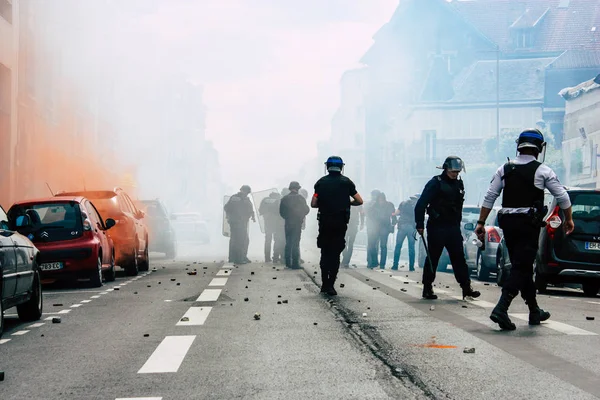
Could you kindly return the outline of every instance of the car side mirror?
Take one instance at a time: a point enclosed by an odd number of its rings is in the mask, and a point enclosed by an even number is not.
[[[475,225],[472,223],[468,223],[464,225],[464,229],[468,231],[474,231],[475,229]]]
[[[16,218],[15,223],[16,227],[19,228],[31,227],[32,225],[32,223],[30,217],[27,215],[21,215]]]
[[[105,225],[106,229],[109,229],[115,226],[116,225],[116,221],[114,219],[110,218],[108,218],[107,220],[106,218]]]

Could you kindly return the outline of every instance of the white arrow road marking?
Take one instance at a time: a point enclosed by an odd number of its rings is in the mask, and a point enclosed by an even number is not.
[[[138,372],[139,373],[162,373],[177,372],[192,344],[196,337],[195,335],[191,335],[187,336],[166,336],[146,362]]]

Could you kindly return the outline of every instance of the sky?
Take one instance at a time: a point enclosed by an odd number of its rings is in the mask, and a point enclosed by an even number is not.
[[[219,153],[224,182],[235,186],[246,182],[264,186],[275,178],[289,175],[290,171],[298,170],[316,154],[317,143],[329,138],[331,119],[339,103],[339,82],[343,71],[361,66],[358,61],[372,43],[373,34],[389,20],[398,4],[398,0],[226,0],[174,0],[160,3],[149,13],[139,19],[136,26],[141,34],[150,35],[153,49],[160,57],[204,86],[207,111],[207,139],[212,141]]]

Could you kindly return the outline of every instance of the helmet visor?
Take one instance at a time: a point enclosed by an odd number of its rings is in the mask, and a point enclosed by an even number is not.
[[[451,172],[458,172],[463,171],[465,170],[464,163],[461,159],[456,158],[454,159],[447,160],[446,165],[447,170]]]

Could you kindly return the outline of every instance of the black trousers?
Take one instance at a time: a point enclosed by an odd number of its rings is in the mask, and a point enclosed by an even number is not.
[[[463,238],[459,225],[445,225],[443,226],[437,226],[427,227],[427,243],[431,260],[427,257],[423,271],[423,285],[431,285],[435,280],[438,263],[444,248],[448,251],[456,281],[463,287],[468,287],[471,283],[469,274],[469,270],[466,262],[463,245]]]
[[[302,223],[285,223],[285,265],[288,267],[300,267],[300,244],[302,228]]]
[[[347,231],[345,238],[345,248],[343,252],[342,263],[343,266],[348,266],[351,260],[353,252],[353,248],[358,231],[358,226],[348,226]]]
[[[345,247],[345,236],[347,228],[347,221],[345,213],[340,215],[321,215],[319,219],[319,232],[317,240],[317,246],[321,249],[320,266],[322,277],[323,286],[327,288],[334,285],[339,270],[340,256]]]
[[[534,268],[534,264],[538,249],[538,244],[540,228],[533,225],[530,217],[526,215],[521,215],[501,214],[499,218],[500,227],[503,231],[504,238],[511,262],[511,270],[508,278],[502,290],[507,292],[514,298],[520,291],[522,298],[526,301],[536,299],[536,290],[533,278]]]
[[[230,222],[229,258],[229,262],[239,263],[245,261],[247,257],[249,243],[248,230],[248,221],[238,221],[234,222]]]

